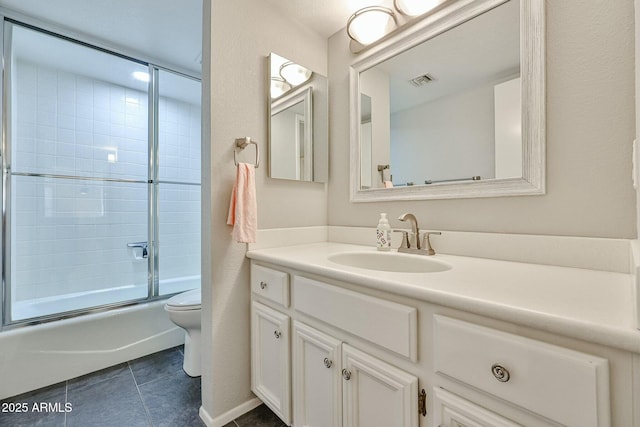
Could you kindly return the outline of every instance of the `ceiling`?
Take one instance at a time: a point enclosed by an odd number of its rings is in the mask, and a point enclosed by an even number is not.
[[[139,55],[141,59],[193,73],[201,73],[202,23],[202,0],[5,0],[0,0],[0,6],[39,20],[90,36],[113,48]],[[348,17],[357,10],[367,6],[377,5],[393,8],[393,0],[253,0],[266,2],[293,20],[326,38],[345,28]]]
[[[202,0],[5,0],[0,0],[0,6],[36,19],[97,38],[112,47],[143,54],[141,58],[152,62],[158,61],[166,65],[192,72],[201,73]],[[288,17],[324,37],[328,38],[345,27],[348,17],[357,10],[367,6],[380,5],[392,8],[393,0],[253,0],[265,1]]]
[[[132,77],[134,72],[141,72],[147,75],[147,66],[74,43],[20,26],[14,26],[12,36],[12,56],[16,64],[25,63],[30,63],[95,79],[144,92],[148,91],[148,83]],[[180,75],[160,70],[159,75],[159,88],[161,97],[167,97],[193,104],[200,105],[200,84],[193,79],[185,78]]]
[[[378,5],[393,8],[393,0],[387,0],[279,0],[266,0],[266,2],[281,10],[287,16],[324,37],[328,38],[345,27],[348,19],[354,12],[364,7]]]
[[[124,50],[143,60],[158,63],[167,67],[199,74],[201,70],[202,28],[202,0],[57,0],[53,1],[33,0],[0,0],[0,6],[45,22],[88,35],[117,50]]]
[[[378,65],[373,69],[381,71],[389,77],[391,99],[390,107],[392,113],[432,101],[439,98],[486,85],[494,85],[518,76],[520,71],[519,2],[509,1],[477,17],[443,33]],[[425,74],[435,79],[423,86],[417,88],[410,84],[409,80]]]

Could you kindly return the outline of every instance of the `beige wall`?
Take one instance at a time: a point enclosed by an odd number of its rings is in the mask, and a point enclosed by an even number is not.
[[[348,66],[355,57],[348,50],[348,39],[342,30],[329,39],[330,112],[331,144],[328,221],[329,225],[375,226],[379,212],[389,212],[391,219],[408,211],[416,214],[423,229],[433,229],[624,238],[634,238],[636,234],[635,197],[631,181],[631,144],[635,134],[634,81],[634,15],[633,0],[583,2],[578,0],[547,1],[547,195],[539,196],[383,203],[350,203],[348,187],[349,175],[349,106]],[[392,227],[400,226],[399,221],[392,221]]]
[[[326,224],[326,190],[324,184],[281,181],[268,178],[266,163],[267,121],[266,56],[273,51],[322,74],[327,74],[327,41],[286,18],[262,1],[242,0],[204,0],[203,25],[203,165],[203,221],[203,259],[202,322],[203,344],[202,406],[214,418],[253,398],[250,388],[250,354],[249,271],[245,245],[232,242],[226,221],[229,199],[235,174],[233,162],[233,141],[235,137],[250,136],[259,141],[263,162],[256,172],[259,216],[258,223],[259,228]],[[254,147],[249,147],[240,159],[252,161]]]

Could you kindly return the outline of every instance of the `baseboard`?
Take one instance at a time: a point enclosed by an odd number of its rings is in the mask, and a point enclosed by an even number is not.
[[[215,418],[214,418],[201,406],[199,410],[199,415],[203,422],[209,427],[222,427],[244,414],[254,409],[263,403],[259,398],[254,398],[238,406]]]

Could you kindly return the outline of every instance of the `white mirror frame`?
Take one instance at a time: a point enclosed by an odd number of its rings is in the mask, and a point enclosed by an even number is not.
[[[423,19],[368,50],[350,66],[350,198],[351,202],[371,202],[397,200],[414,200],[537,195],[546,194],[545,171],[546,110],[545,101],[545,19],[544,0],[511,0],[520,2],[520,65],[522,84],[522,126],[523,178],[516,178],[484,180],[389,188],[360,189],[360,90],[359,77],[360,73],[384,61],[506,2],[508,0],[458,0]]]

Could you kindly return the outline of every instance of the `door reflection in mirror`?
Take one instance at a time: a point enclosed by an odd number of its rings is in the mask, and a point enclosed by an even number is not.
[[[309,86],[301,90],[293,92],[284,96],[276,102],[272,102],[271,121],[270,170],[271,176],[275,178],[312,181],[312,172],[313,152],[312,148],[313,140],[312,127],[313,129],[312,90]]]
[[[327,109],[328,103],[327,78],[283,57],[272,53],[269,57],[269,176],[273,178],[304,181],[326,182],[328,174],[328,142]]]

